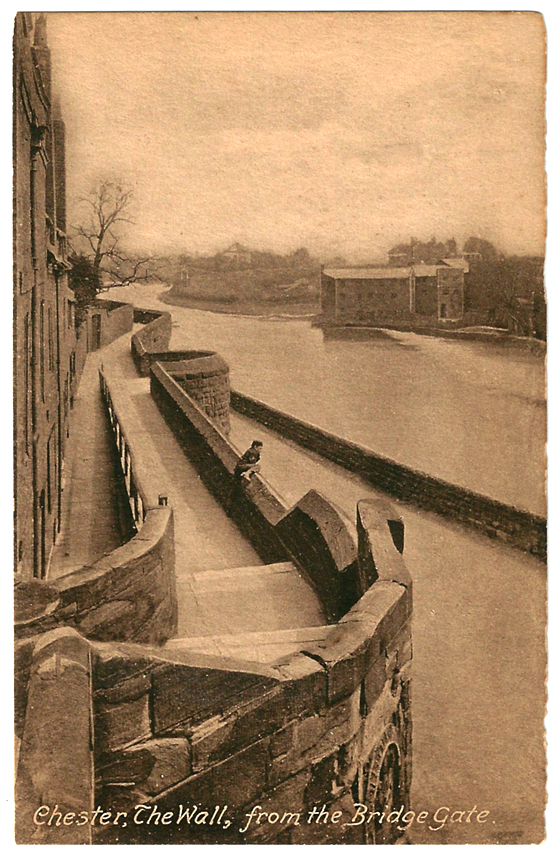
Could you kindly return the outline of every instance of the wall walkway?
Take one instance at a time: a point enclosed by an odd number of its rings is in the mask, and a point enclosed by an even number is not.
[[[325,623],[320,608],[311,589],[299,574],[282,574],[279,578],[270,576],[250,543],[231,520],[202,482],[194,465],[189,461],[150,395],[148,378],[139,377],[130,353],[129,338],[123,337],[101,352],[115,407],[126,419],[127,435],[140,449],[143,461],[150,467],[149,474],[155,478],[156,492],[165,496],[175,515],[176,586],[178,599],[178,637],[280,628],[283,621],[290,620],[293,627]],[[212,591],[206,591],[211,571],[230,570],[230,576],[218,593],[216,602]],[[235,573],[235,568],[245,568],[242,573]]]
[[[265,566],[200,481],[196,456],[217,437],[212,470],[231,472],[239,455],[183,390],[177,402],[164,403],[166,417],[174,404],[182,411],[179,443],[158,413],[143,380],[137,379],[122,339],[103,354],[101,384],[137,532],[130,542],[87,570],[55,580],[49,619],[21,621],[18,647],[17,718],[22,736],[17,785],[26,814],[50,812],[65,772],[72,770],[79,809],[91,810],[93,802],[109,808],[171,806],[179,799],[190,805],[224,795],[237,821],[248,803],[299,809],[319,803],[349,816],[354,813],[354,795],[371,807],[395,784],[396,805],[406,805],[411,776],[410,665],[411,580],[402,560],[402,524],[381,502],[360,502],[356,542],[330,503],[309,491],[290,512],[262,479],[243,494],[254,513],[254,533],[278,534],[266,549]],[[186,637],[166,640],[173,629],[174,597],[163,598],[164,621],[151,632],[138,632],[139,612],[157,620],[159,585],[174,584],[174,555],[170,566],[169,546],[175,549],[179,584],[191,590],[181,594],[187,614],[193,609],[195,628],[181,622]],[[306,828],[298,821],[251,830],[246,842],[272,842],[280,832],[283,842],[328,842],[328,832]],[[76,734],[75,763],[69,770],[60,756],[67,726],[59,721],[78,709],[80,724]],[[48,843],[55,839],[46,821],[18,820],[19,842]],[[113,842],[109,829],[62,834],[59,842]],[[163,832],[165,842],[211,842],[211,829],[190,836],[186,830]],[[363,842],[364,830],[350,831],[344,826],[333,831],[334,842]],[[156,842],[162,834],[151,828],[126,832],[130,842]],[[276,558],[293,548],[313,582],[313,591],[295,564]],[[84,634],[102,642],[87,641],[72,628],[82,626],[80,604],[94,603]],[[159,366],[157,379],[171,397],[177,385]],[[401,835],[393,828],[382,842],[397,842]],[[55,759],[43,770],[45,751],[54,752]],[[56,627],[61,609],[71,626]],[[194,572],[200,561],[219,570]],[[247,645],[254,660],[243,659]],[[243,644],[233,638],[245,630]],[[322,626],[333,618],[338,627]],[[237,566],[246,557],[251,565]]]
[[[63,475],[64,490],[61,532],[52,554],[47,578],[52,580],[93,562],[124,543],[129,537],[130,528],[114,491],[118,488],[114,458],[114,445],[105,407],[102,401],[99,386],[98,369],[101,357],[97,352],[87,356],[73,410],[71,434],[69,439]]]

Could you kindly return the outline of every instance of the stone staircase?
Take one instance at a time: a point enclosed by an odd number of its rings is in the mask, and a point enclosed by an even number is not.
[[[322,641],[334,629],[335,624],[294,629],[257,632],[247,632],[243,634],[177,639],[169,641],[165,647],[165,656],[178,660],[183,652],[193,652],[211,656],[232,657],[262,663],[273,663],[295,652],[305,649],[310,650],[312,645]]]
[[[267,662],[295,652],[301,647],[320,640],[329,632],[321,605],[313,590],[291,562],[208,571],[178,576],[177,581],[179,616],[177,637],[168,642],[163,651],[178,660],[181,653],[190,652],[247,659],[262,662]]]

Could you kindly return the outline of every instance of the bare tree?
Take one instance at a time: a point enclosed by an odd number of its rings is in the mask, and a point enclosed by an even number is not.
[[[79,251],[87,257],[90,262],[95,283],[101,292],[112,287],[121,286],[158,279],[155,267],[155,259],[151,256],[132,256],[121,249],[117,227],[123,223],[134,224],[129,215],[134,191],[111,181],[101,180],[90,195],[80,199],[87,214],[83,222],[75,226],[72,241],[74,248],[81,247]]]

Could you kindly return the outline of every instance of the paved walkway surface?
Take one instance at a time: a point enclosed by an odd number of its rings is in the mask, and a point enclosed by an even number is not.
[[[180,574],[177,580],[178,601],[180,610],[178,637],[210,637],[214,635],[249,634],[243,641],[247,649],[251,651],[251,635],[257,632],[310,627],[326,622],[318,599],[291,562],[281,562],[276,564],[207,571],[190,574]],[[206,648],[217,644],[209,639],[204,643]]]
[[[109,430],[99,392],[98,365],[104,366],[117,407],[119,399],[125,407],[125,427],[132,432],[136,448],[140,442],[141,457],[149,472],[149,484],[154,492],[167,495],[174,512],[177,587],[179,608],[178,638],[305,627],[325,624],[324,614],[313,590],[289,562],[265,566],[247,540],[206,488],[161,415],[150,395],[148,378],[139,378],[131,358],[128,334],[106,348],[88,357],[72,422],[73,457],[68,460],[68,487],[66,523],[62,542],[56,547],[51,566],[51,579],[91,562],[122,543],[121,536],[115,529],[117,513],[112,505],[114,495]]]
[[[111,430],[100,395],[98,369],[100,354],[95,352],[87,357],[71,418],[71,434],[68,440],[63,473],[64,492],[61,531],[51,556],[48,579],[57,578],[95,561],[122,544],[122,537],[114,486],[116,478],[111,449]]]

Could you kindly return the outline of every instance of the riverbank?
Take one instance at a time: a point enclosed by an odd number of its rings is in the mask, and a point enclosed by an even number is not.
[[[170,289],[159,294],[158,299],[167,305],[201,310],[224,314],[259,318],[312,319],[319,311],[319,304],[311,301],[289,302],[267,302],[237,299],[234,303],[227,300],[219,299],[207,299],[179,296],[175,294]]]
[[[532,337],[518,336],[495,328],[481,327],[474,327],[458,329],[452,329],[441,327],[397,324],[389,323],[382,327],[327,324],[317,318],[313,322],[313,326],[321,329],[326,338],[353,340],[365,340],[375,334],[391,331],[409,333],[414,333],[425,336],[434,336],[439,338],[488,343],[515,350],[529,352],[536,356],[545,356],[546,350],[546,342]]]

